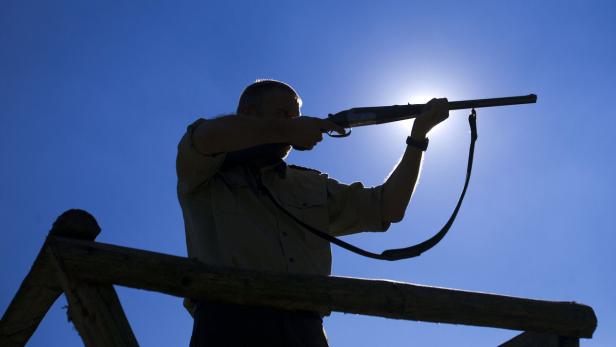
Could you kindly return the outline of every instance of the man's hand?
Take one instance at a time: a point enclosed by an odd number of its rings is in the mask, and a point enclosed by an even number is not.
[[[448,118],[449,114],[448,105],[448,101],[446,98],[438,99],[434,98],[427,103],[422,111],[416,118],[413,127],[411,137],[418,139],[424,139],[432,129],[437,125]]]
[[[310,150],[319,142],[323,139],[322,134],[325,132],[334,131],[340,134],[344,134],[346,129],[326,119],[322,119],[308,116],[301,116],[289,120],[288,128],[289,134],[289,144],[299,150]]]

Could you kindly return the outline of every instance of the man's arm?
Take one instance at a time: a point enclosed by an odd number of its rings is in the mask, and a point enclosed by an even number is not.
[[[199,152],[206,155],[236,151],[263,144],[272,143],[283,143],[310,150],[317,143],[322,140],[322,133],[326,131],[336,131],[344,134],[344,129],[328,120],[310,117],[282,118],[261,118],[243,115],[231,115],[201,123],[194,131],[192,139],[194,145]]]
[[[420,174],[423,157],[423,151],[413,146],[407,146],[405,152],[397,166],[383,185],[383,189],[381,207],[382,218],[388,222],[399,222],[404,218],[405,211],[415,189]],[[426,109],[421,115],[417,117],[413,126],[411,137],[416,140],[422,141],[426,139],[429,132],[433,127],[448,118],[448,112],[447,99],[433,99],[427,104]]]

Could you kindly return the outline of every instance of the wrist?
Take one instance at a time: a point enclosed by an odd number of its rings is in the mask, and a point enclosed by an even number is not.
[[[426,138],[419,140],[410,136],[408,136],[406,142],[407,146],[423,151],[426,151],[429,143],[429,140]]]

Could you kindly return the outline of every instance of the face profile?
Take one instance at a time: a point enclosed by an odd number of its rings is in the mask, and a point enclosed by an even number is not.
[[[284,85],[273,84],[269,87],[263,86],[262,90],[254,91],[250,91],[250,85],[246,90],[240,99],[240,103],[238,106],[238,114],[263,119],[288,119],[295,118],[300,116],[301,101],[294,90],[283,87]],[[292,147],[288,144],[271,143],[269,144],[264,144],[227,154],[229,163],[237,164],[244,163],[258,166],[267,165],[277,162],[286,158],[290,152]],[[248,93],[253,94],[246,97],[244,96]]]

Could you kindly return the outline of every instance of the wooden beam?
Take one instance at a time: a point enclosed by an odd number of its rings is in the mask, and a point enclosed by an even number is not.
[[[500,347],[579,347],[579,339],[571,337],[566,337],[548,333],[525,332],[498,346]]]
[[[57,256],[54,243],[50,242],[47,247],[51,259],[69,304],[69,310],[70,316],[86,347],[105,347],[110,346],[125,347],[136,347],[138,344],[115,291],[111,284],[94,284],[72,278],[65,272],[62,260]]]
[[[0,322],[0,346],[12,347],[25,345],[32,335],[51,306],[62,293],[62,288],[48,259],[45,248],[43,247],[5,312]],[[94,240],[100,231],[99,227],[95,219],[87,212],[80,210],[68,210],[56,219],[48,235],[71,237],[86,240]]]
[[[62,290],[46,257],[45,252],[41,251],[35,260],[29,272],[21,284],[17,292],[5,312],[0,323],[0,346],[13,347],[24,346],[32,335],[49,309],[61,294]]]
[[[52,242],[68,273],[72,276],[101,283],[112,283],[130,287],[156,291],[176,296],[223,301],[241,304],[268,306],[292,310],[337,311],[401,319],[492,327],[526,331],[544,332],[573,337],[591,337],[596,327],[596,317],[591,307],[571,302],[553,302],[416,285],[398,282],[338,277],[272,273],[210,267],[191,259],[105,244],[56,238]]]

